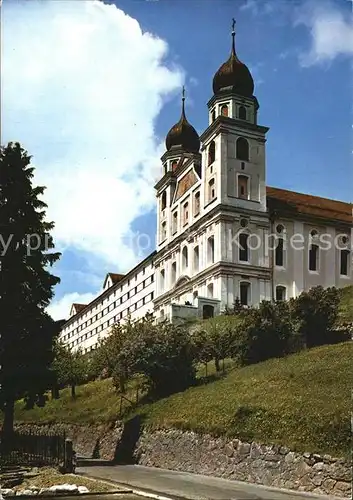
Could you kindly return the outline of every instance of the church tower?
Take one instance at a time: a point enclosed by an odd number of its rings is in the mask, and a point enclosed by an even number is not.
[[[213,96],[208,103],[209,115],[209,126],[201,137],[203,154],[203,161],[206,166],[206,177],[210,179],[211,183],[219,183],[217,190],[220,196],[220,203],[245,209],[266,212],[265,154],[265,138],[268,128],[257,124],[259,104],[254,94],[254,82],[248,67],[240,61],[235,49],[235,21],[233,21],[231,53],[229,59],[218,69],[213,79]]]

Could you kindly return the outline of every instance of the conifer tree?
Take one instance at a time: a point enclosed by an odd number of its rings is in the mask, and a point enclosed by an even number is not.
[[[53,339],[57,331],[54,320],[45,312],[53,296],[53,288],[60,280],[49,272],[49,268],[59,259],[60,254],[52,251],[54,244],[50,232],[55,224],[45,221],[47,205],[39,197],[43,195],[45,187],[33,187],[32,182],[34,168],[30,166],[31,158],[19,143],[10,143],[0,148],[0,336],[0,407],[4,414],[3,431],[10,434],[13,430],[14,402],[19,398],[25,397],[31,403],[44,404],[44,392],[50,385],[50,367],[53,357]]]

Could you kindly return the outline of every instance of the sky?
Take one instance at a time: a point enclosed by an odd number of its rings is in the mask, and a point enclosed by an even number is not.
[[[54,238],[62,257],[51,271],[61,278],[49,311],[55,319],[68,318],[72,302],[87,303],[100,293],[106,272],[126,272],[155,249],[156,218],[155,183],[161,176],[160,158],[165,150],[165,135],[180,116],[182,84],[186,86],[186,115],[200,135],[208,126],[207,102],[212,96],[212,76],[230,54],[232,17],[236,19],[236,47],[239,58],[249,67],[255,81],[255,93],[260,104],[259,124],[269,127],[266,150],[267,185],[352,202],[353,182],[352,155],[352,67],[353,45],[352,1],[346,0],[87,0],[2,0],[1,144],[17,140],[32,155],[35,168],[34,184],[47,186],[43,199],[48,204],[47,219],[55,221]]]

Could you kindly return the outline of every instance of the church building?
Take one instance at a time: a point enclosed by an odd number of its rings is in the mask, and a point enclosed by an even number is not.
[[[90,304],[73,304],[69,319],[62,327],[61,338],[69,347],[87,352],[96,347],[100,338],[109,334],[110,326],[119,321],[141,318],[148,312],[154,313],[157,320],[168,319],[176,323],[195,318],[207,318],[218,314],[238,300],[245,306],[255,306],[264,300],[284,300],[294,297],[316,285],[342,287],[353,284],[352,247],[353,235],[352,222],[353,204],[290,191],[266,185],[266,134],[270,128],[259,124],[259,104],[254,92],[254,82],[248,67],[240,61],[235,49],[235,33],[233,28],[230,58],[216,71],[213,80],[213,95],[208,103],[208,127],[200,136],[186,118],[184,89],[180,119],[169,131],[166,138],[166,150],[161,159],[163,176],[156,184],[157,212],[157,249],[127,274],[109,273],[105,278],[102,292]]]

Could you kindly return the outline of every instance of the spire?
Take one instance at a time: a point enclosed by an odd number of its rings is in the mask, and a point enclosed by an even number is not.
[[[182,118],[186,119],[185,112],[185,87],[183,84],[182,91]]]
[[[231,54],[234,55],[235,55],[235,29],[236,21],[233,17],[232,22],[232,50]]]

